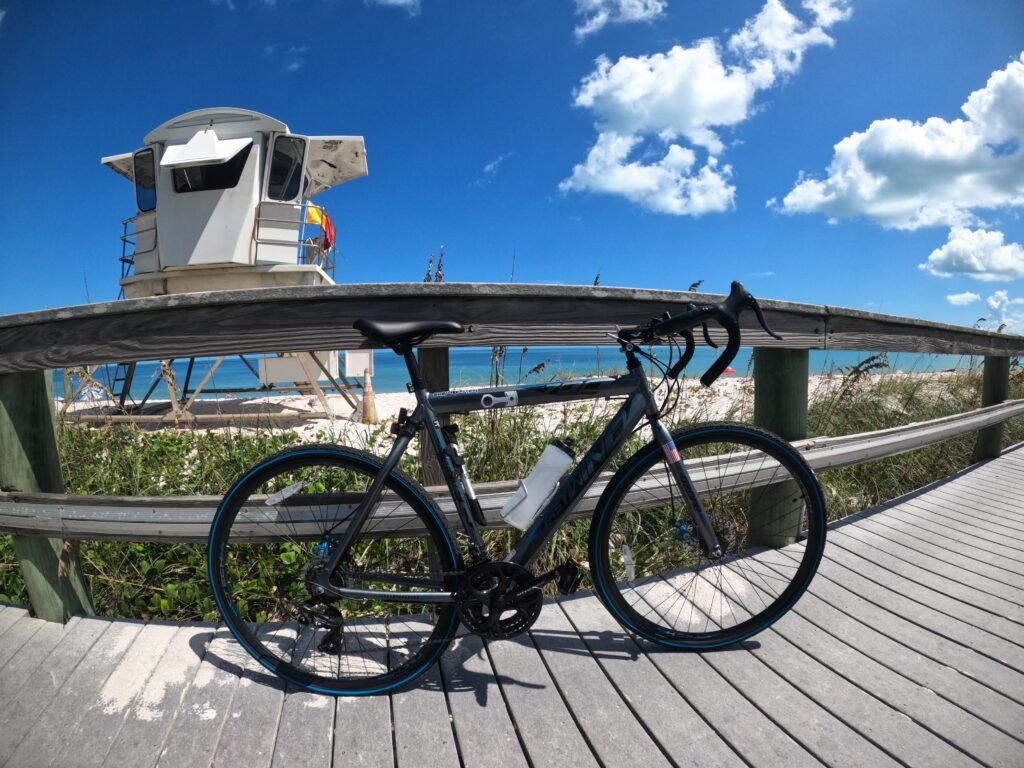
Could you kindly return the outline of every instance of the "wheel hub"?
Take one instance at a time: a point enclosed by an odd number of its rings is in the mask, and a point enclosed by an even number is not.
[[[470,568],[464,576],[456,594],[457,606],[461,620],[467,628],[487,639],[500,639],[512,637],[526,631],[536,620],[540,613],[543,598],[541,589],[534,585],[535,579],[529,570],[517,564],[501,561],[483,563]]]

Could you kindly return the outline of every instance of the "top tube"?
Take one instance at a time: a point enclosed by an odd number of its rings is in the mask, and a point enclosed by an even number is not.
[[[616,378],[602,377],[524,385],[492,387],[427,393],[427,400],[432,410],[439,414],[464,413],[518,406],[526,406],[628,395],[637,390],[639,386],[637,378],[630,373]]]

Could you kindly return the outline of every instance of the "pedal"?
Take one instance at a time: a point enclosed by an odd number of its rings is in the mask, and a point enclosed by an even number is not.
[[[558,592],[563,595],[569,595],[573,593],[578,589],[583,577],[582,570],[580,566],[573,558],[561,565],[556,569],[558,573],[557,582]]]

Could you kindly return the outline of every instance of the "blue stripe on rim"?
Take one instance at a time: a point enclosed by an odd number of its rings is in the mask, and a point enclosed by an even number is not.
[[[417,677],[435,662],[444,648],[440,647],[425,663],[400,681],[379,688],[355,691],[340,691],[324,688],[294,679],[263,660],[258,653],[236,633],[228,622],[228,627],[232,635],[250,654],[257,662],[277,676],[302,688],[332,695],[368,695],[385,692],[399,687]],[[270,460],[253,468],[239,481],[232,488],[219,506],[211,526],[211,532],[208,542],[208,571],[212,581],[214,572],[213,557],[213,532],[222,513],[239,488],[243,486],[252,476],[285,460],[304,455],[328,455],[339,456],[366,464],[367,458],[337,450],[321,449],[297,450]],[[433,505],[399,475],[395,475],[396,479],[411,493],[423,502],[434,518],[449,549],[453,561],[458,561],[446,528],[436,513]],[[215,599],[223,617],[228,613],[217,595],[217,590],[213,590]],[[226,546],[226,541],[221,549],[223,554],[223,550]]]
[[[775,619],[762,626],[752,630],[741,637],[708,645],[703,645],[700,649],[711,649],[740,642],[764,630],[784,615],[790,609],[809,586],[809,583],[797,592]],[[605,599],[604,604],[622,623],[643,637],[647,635],[621,614],[599,577],[594,580]],[[752,434],[744,430],[740,430],[717,427],[709,427],[705,429],[700,428],[684,433],[683,437],[687,434],[694,435],[714,431],[744,435]],[[812,473],[810,486],[814,491],[822,508],[824,508],[824,500],[821,496],[818,484]],[[819,563],[823,555],[827,523],[822,528],[820,537],[821,545],[815,565]],[[666,639],[659,638],[659,642],[676,647],[691,647],[686,643],[676,642]],[[649,452],[648,457],[662,449],[660,445],[655,444]],[[777,444],[790,451],[795,450],[780,440]],[[613,496],[625,480],[621,478],[614,488]],[[806,468],[798,463],[798,471],[805,472]],[[673,435],[673,443],[678,438]]]

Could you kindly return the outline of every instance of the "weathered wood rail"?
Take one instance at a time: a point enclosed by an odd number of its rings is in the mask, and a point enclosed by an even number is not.
[[[161,496],[139,497],[0,492],[0,529],[19,534],[80,539],[116,539],[140,541],[182,541],[205,542],[220,496]],[[1015,400],[965,413],[885,430],[831,438],[817,438],[795,442],[814,470],[833,469],[897,455],[994,425],[1024,412],[1024,400]],[[517,480],[479,484],[476,489],[489,528],[507,527],[499,512],[517,488]],[[409,535],[422,534],[416,515],[398,504],[387,507],[387,519],[376,524],[381,535],[399,532]],[[730,466],[725,462],[720,477],[712,470],[704,469],[703,478],[733,488],[756,487],[759,477],[744,478],[729,476]],[[578,516],[591,514],[612,473],[604,473],[588,491],[574,513]],[[458,526],[457,512],[445,487],[434,487],[430,489],[452,526]],[[633,506],[660,502],[655,492],[668,486],[652,477],[650,488],[637,492],[645,498],[632,500]],[[770,478],[774,474],[772,466],[760,466],[755,474],[746,469],[743,461],[735,462],[748,474]],[[281,534],[296,535],[296,523],[303,518],[293,516],[281,525]],[[265,510],[258,511],[260,533],[273,532],[274,524],[267,522]],[[348,511],[347,500],[340,500],[333,509],[340,517]],[[319,513],[309,515],[310,522],[319,523]]]
[[[425,347],[512,345],[589,345],[610,343],[606,335],[620,325],[638,323],[667,311],[680,311],[687,303],[719,301],[722,295],[631,288],[509,284],[387,283],[264,289],[166,296],[101,303],[0,317],[0,373],[126,361],[240,353],[362,347],[370,345],[351,326],[353,319],[452,319],[473,326],[472,333],[432,338]],[[1013,357],[1024,352],[1024,338],[987,331],[843,308],[762,299],[768,323],[784,337],[781,342],[766,336],[749,314],[743,318],[744,341],[747,346],[804,349],[886,350]]]
[[[0,528],[17,532],[16,545],[36,612],[56,620],[90,610],[85,582],[75,562],[74,549],[61,538],[197,539],[211,516],[212,499],[117,499],[64,496],[55,450],[47,369],[137,360],[274,351],[299,351],[368,345],[350,326],[356,318],[455,319],[472,327],[469,333],[431,339],[421,355],[432,388],[447,388],[447,346],[603,344],[616,328],[682,309],[689,303],[721,300],[719,295],[640,289],[580,286],[396,283],[269,289],[169,296],[88,305],[0,317],[0,492]],[[972,431],[979,431],[977,459],[999,455],[1003,421],[1021,412],[1021,402],[1001,404],[1006,396],[1010,356],[1024,355],[1024,337],[835,307],[762,300],[768,321],[783,337],[780,342],[764,334],[749,315],[744,317],[744,344],[755,347],[755,422],[793,441],[806,437],[808,349],[831,349],[922,352],[985,356],[985,382],[982,410],[886,432],[815,440],[803,448],[817,468],[855,463],[891,455]],[[486,488],[486,508],[492,521],[511,488],[509,483]],[[600,486],[596,486],[585,504],[592,505]]]

